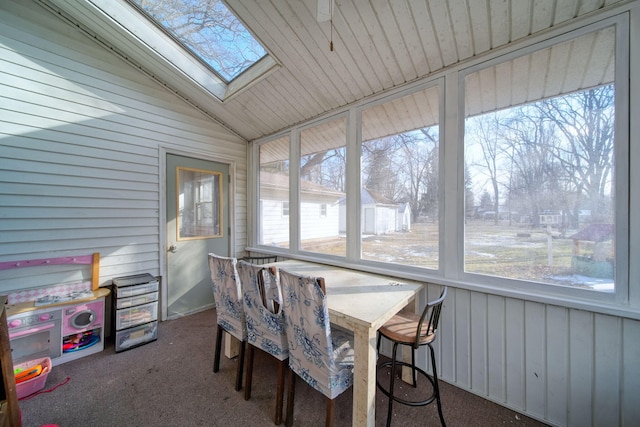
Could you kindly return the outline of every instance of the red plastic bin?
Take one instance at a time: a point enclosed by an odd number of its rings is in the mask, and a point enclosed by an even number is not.
[[[18,399],[28,396],[37,392],[44,388],[48,375],[51,371],[52,367],[50,357],[37,359],[21,363],[14,365],[14,370],[19,368],[26,369],[33,367],[39,364],[42,365],[43,372],[39,375],[26,381],[16,384],[16,390]]]

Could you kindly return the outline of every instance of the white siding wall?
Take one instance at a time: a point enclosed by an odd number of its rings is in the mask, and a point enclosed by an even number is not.
[[[241,253],[246,245],[246,142],[165,89],[153,80],[35,3],[4,1],[0,5],[0,237],[0,261],[101,253],[101,285],[107,285],[113,277],[144,272],[159,274],[161,265],[161,194],[163,190],[161,148],[236,162],[235,249]],[[0,292],[36,285],[46,276],[22,269],[0,272]]]
[[[259,216],[262,221],[261,229],[262,235],[262,243],[268,245],[278,245],[282,244],[289,248],[289,216],[283,216],[283,200],[261,199],[260,204],[263,213]]]
[[[321,238],[336,238],[339,234],[339,206],[332,201],[326,204],[326,216],[321,215],[321,202],[316,202],[307,203],[303,202],[300,205],[300,218],[301,240]]]
[[[436,347],[436,355],[439,376],[443,380],[552,425],[565,426],[637,426],[640,420],[640,321],[612,316],[458,289],[450,288],[443,310]],[[441,287],[431,284],[420,302],[437,298]],[[420,352],[419,363],[426,369],[426,352]]]

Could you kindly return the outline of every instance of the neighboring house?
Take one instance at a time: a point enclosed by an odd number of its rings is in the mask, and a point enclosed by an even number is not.
[[[303,240],[314,239],[331,238],[339,236],[338,226],[339,216],[338,200],[345,197],[343,193],[309,181],[303,181],[301,185],[301,209],[300,214],[303,233],[299,236]],[[277,246],[284,242],[284,246],[288,245],[289,239],[289,176],[284,174],[260,172],[260,208],[262,221],[260,241],[265,244]]]
[[[398,204],[366,188],[361,188],[361,195],[362,210],[361,215],[361,229],[364,234],[373,235],[380,235],[394,232],[410,230],[411,218],[410,209],[408,203]],[[346,233],[346,198],[340,199],[340,233]]]

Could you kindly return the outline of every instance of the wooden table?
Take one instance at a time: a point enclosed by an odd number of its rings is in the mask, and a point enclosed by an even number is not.
[[[320,264],[293,260],[289,260],[271,264],[281,269],[300,274],[325,278],[328,308],[331,322],[354,332],[355,359],[354,364],[353,417],[352,425],[373,427],[375,423],[376,365],[376,333],[379,327],[410,303],[423,287],[424,283],[406,281],[391,277]]]

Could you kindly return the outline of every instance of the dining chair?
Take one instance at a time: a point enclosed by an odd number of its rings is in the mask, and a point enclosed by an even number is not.
[[[324,282],[323,278],[300,275],[279,269],[279,278],[283,295],[282,306],[285,318],[285,327],[289,348],[289,364],[290,370],[287,399],[286,427],[293,425],[293,412],[296,377],[300,377],[312,387],[326,396],[326,407],[325,426],[333,426],[334,416],[334,399],[351,386],[353,382],[354,349],[352,333],[330,325]]]
[[[275,287],[279,286],[276,274],[275,267],[271,270],[260,265],[253,264],[240,260],[237,267],[242,290],[247,329],[247,340],[248,346],[244,400],[249,400],[251,396],[253,369],[255,350],[257,348],[274,357],[278,362],[278,368],[276,394],[276,405],[274,423],[279,426],[282,421],[282,414],[285,380],[285,375],[288,366],[289,348],[284,326],[284,317],[281,309],[274,313],[267,308],[274,305],[265,304],[265,288]]]
[[[406,310],[401,311],[379,328],[377,347],[379,352],[382,336],[393,342],[392,359],[379,364],[377,370],[390,367],[390,380],[388,389],[380,382],[378,374],[377,387],[389,398],[386,427],[390,426],[392,415],[392,406],[394,401],[408,406],[424,406],[436,402],[440,419],[442,426],[446,426],[442,410],[438,382],[435,354],[432,344],[435,339],[443,303],[447,293],[447,287],[444,287],[439,297],[433,301],[428,302],[421,313],[416,313]],[[394,394],[397,366],[405,366],[411,368],[411,385],[416,389],[418,385],[418,374],[420,374],[431,383],[433,393],[425,399],[417,401],[405,399],[399,395]],[[430,375],[425,371],[415,365],[415,352],[419,347],[427,345],[429,349],[433,375]],[[397,350],[399,345],[411,347],[411,364],[402,360],[397,360]]]
[[[245,316],[242,299],[242,293],[236,265],[237,265],[237,258],[223,257],[209,252],[208,258],[216,307],[217,325],[217,333],[214,359],[213,372],[217,373],[219,369],[223,332],[229,333],[240,341],[240,352],[236,375],[235,391],[239,391],[242,386],[242,381],[247,333]]]

